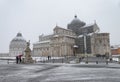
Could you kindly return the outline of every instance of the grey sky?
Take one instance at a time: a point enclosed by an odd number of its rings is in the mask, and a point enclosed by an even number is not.
[[[26,40],[31,40],[31,43],[37,42],[38,40],[38,36],[43,33],[44,34],[49,34],[53,32],[53,28],[57,25],[64,28],[67,28],[67,24],[71,22],[75,14],[77,14],[78,18],[88,24],[90,24],[94,22],[95,19],[97,23],[100,28],[101,32],[106,32],[110,33],[110,38],[111,44],[120,44],[120,36],[119,38],[120,32],[120,0],[0,0],[0,52],[8,52],[9,48],[9,44],[11,40],[15,37],[18,32],[21,32]]]

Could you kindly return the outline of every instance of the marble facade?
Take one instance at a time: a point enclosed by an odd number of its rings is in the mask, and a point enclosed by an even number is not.
[[[34,56],[72,56],[73,54],[73,49],[74,51],[73,47],[75,43],[75,39],[76,37],[75,33],[71,30],[62,28],[58,26],[57,26],[53,29],[54,33],[53,34],[45,36],[43,35],[39,36],[39,42],[33,44],[33,52]]]

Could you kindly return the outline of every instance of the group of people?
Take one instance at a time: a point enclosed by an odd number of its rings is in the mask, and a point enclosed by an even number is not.
[[[24,55],[20,55],[16,56],[16,64],[18,64],[22,62],[22,61],[21,57]]]

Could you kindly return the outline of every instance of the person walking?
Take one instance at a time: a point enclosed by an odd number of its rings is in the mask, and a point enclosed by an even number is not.
[[[17,55],[16,58],[16,64],[18,64],[19,59]]]
[[[18,58],[19,63],[23,62],[22,61],[21,57],[24,55],[19,55]]]

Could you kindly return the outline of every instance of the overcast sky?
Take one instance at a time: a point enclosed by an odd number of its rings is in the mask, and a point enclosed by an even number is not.
[[[102,32],[106,32],[110,33],[110,41],[111,45],[120,44],[120,0],[0,0],[0,53],[7,52],[9,51],[9,45],[11,40],[15,37],[18,32],[21,32],[23,36],[27,41],[30,40],[31,42],[31,47],[33,43],[38,41],[38,36],[42,34],[50,34],[53,32],[53,28],[57,25],[64,28],[67,28],[67,24],[71,22],[73,19],[75,14],[77,15],[80,20],[85,22],[88,24],[94,23],[94,19],[98,25],[101,31]]]

